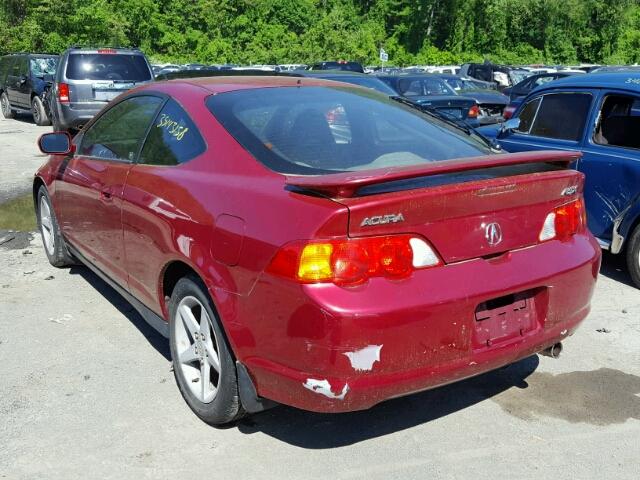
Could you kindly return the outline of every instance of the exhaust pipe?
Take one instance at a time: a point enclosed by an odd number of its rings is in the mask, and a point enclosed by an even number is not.
[[[553,358],[559,358],[560,355],[563,349],[563,346],[561,342],[559,342],[539,352],[542,355],[547,356]]]

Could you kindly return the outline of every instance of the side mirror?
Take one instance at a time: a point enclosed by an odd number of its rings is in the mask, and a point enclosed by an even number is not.
[[[520,119],[516,117],[517,118],[512,118],[503,123],[501,127],[501,132],[506,132],[519,129],[520,123]]]
[[[54,133],[46,133],[41,136],[38,141],[38,145],[41,151],[46,154],[66,155],[74,152],[76,147],[72,144],[70,135],[65,132],[56,132]]]

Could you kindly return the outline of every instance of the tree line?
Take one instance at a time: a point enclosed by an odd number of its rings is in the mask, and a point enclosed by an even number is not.
[[[631,64],[640,62],[640,0],[2,0],[0,7],[0,53],[27,51],[59,53],[72,44],[92,46],[137,46],[155,61],[221,63],[309,63],[322,60],[347,59],[377,65],[379,47],[389,53],[389,65],[445,64],[487,60],[513,64],[535,63],[568,64],[579,62],[621,64]]]

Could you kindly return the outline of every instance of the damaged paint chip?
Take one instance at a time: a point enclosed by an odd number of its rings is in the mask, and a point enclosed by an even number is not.
[[[331,385],[327,379],[320,380],[309,378],[302,384],[307,389],[332,399],[343,400],[349,390],[348,384],[345,384],[340,394],[336,394],[332,392]]]
[[[380,352],[383,345],[370,345],[362,349],[351,352],[344,353],[349,359],[352,367],[357,371],[372,371],[373,365],[376,361],[380,361]]]

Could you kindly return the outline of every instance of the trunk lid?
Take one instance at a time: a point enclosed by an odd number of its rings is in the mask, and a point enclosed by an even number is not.
[[[537,244],[539,235],[546,217],[554,208],[575,198],[582,193],[583,174],[567,168],[569,163],[579,158],[579,153],[563,152],[532,152],[524,154],[508,154],[462,160],[436,162],[426,166],[309,177],[287,178],[288,185],[323,193],[349,208],[348,234],[352,237],[406,233],[420,234],[428,240],[446,263],[456,262],[479,257],[496,256],[507,251]]]

